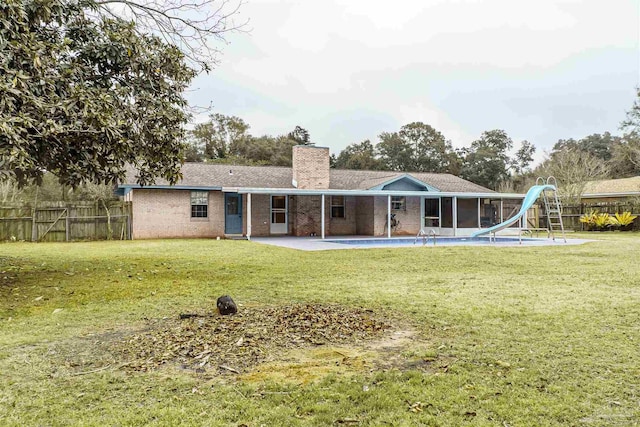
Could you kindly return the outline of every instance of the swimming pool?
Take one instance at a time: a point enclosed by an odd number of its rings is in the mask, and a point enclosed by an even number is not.
[[[517,236],[507,236],[497,237],[495,242],[490,242],[487,236],[475,238],[465,237],[450,237],[438,236],[435,245],[431,236],[425,246],[421,237],[416,241],[415,237],[394,237],[390,239],[361,236],[354,236],[334,237],[324,240],[318,237],[303,237],[283,236],[281,237],[252,237],[251,241],[258,243],[299,250],[310,251],[340,250],[376,248],[416,248],[416,250],[431,248],[458,246],[509,247],[520,247],[563,246],[580,244],[592,241],[584,239],[567,239],[566,243],[561,239],[551,240],[553,239],[523,237],[521,245]]]
[[[549,239],[532,238],[504,237],[497,237],[491,240],[487,237],[478,237],[474,238],[468,237],[437,237],[434,242],[433,236],[425,240],[421,237],[416,240],[416,237],[408,238],[373,238],[351,239],[326,239],[324,242],[328,243],[346,245],[358,247],[390,246],[436,246],[440,245],[453,246],[457,245],[459,246],[478,245],[482,246],[491,245],[519,245],[521,241],[523,245],[540,244],[550,244],[554,242]]]

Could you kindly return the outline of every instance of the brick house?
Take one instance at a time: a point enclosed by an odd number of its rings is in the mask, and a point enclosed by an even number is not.
[[[338,170],[329,168],[329,148],[314,146],[294,146],[292,167],[243,166],[200,163],[187,163],[182,167],[183,180],[172,186],[160,180],[157,184],[143,187],[135,183],[135,170],[129,171],[126,182],[120,184],[118,190],[125,200],[132,202],[132,237],[136,239],[157,238],[210,238],[230,236],[318,236],[359,235],[372,236],[415,235],[422,229],[426,231],[434,230],[438,235],[464,236],[507,219],[522,201],[523,195],[498,193],[450,174],[377,171]]]

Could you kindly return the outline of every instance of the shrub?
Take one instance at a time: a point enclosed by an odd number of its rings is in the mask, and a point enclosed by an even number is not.
[[[611,224],[616,227],[625,227],[630,226],[633,222],[637,215],[632,215],[631,212],[626,211],[621,214],[617,213],[616,212],[615,216],[610,218]]]
[[[597,213],[599,214],[595,215],[594,224],[597,229],[601,229],[601,230],[612,225],[611,221],[612,217],[607,213]]]
[[[590,210],[590,211],[582,215],[579,220],[581,223],[585,224],[585,228],[590,231],[595,225],[596,218],[598,215],[598,211],[596,210]]]

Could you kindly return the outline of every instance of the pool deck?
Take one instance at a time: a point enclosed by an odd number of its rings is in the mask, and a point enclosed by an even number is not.
[[[376,248],[395,248],[399,247],[410,248],[435,248],[431,239],[424,246],[420,238],[415,245],[400,244],[396,245],[389,243],[387,238],[376,238],[369,236],[333,236],[323,241],[320,237],[299,237],[283,236],[281,237],[252,237],[251,240],[253,242],[299,250],[308,251],[339,250]],[[595,241],[586,239],[567,239],[566,243],[560,238],[555,241],[551,239],[541,238],[522,238],[522,245],[517,241],[498,241],[493,243],[479,244],[476,242],[467,244],[463,241],[438,245],[437,238],[435,247],[467,246],[518,247],[562,246],[573,245],[577,245]],[[335,243],[336,240],[380,240],[382,244],[378,245],[369,243],[365,246],[347,244]],[[414,239],[408,236],[391,238],[391,240],[401,240]],[[439,239],[448,239],[445,237],[439,237]]]

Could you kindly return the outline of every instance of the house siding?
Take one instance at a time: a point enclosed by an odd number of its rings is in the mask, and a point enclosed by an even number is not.
[[[171,190],[133,189],[131,199],[135,199],[133,210],[132,234],[134,239],[167,238],[210,238],[224,235],[224,195],[218,191],[209,191],[208,218],[191,218],[191,192],[187,190]]]

